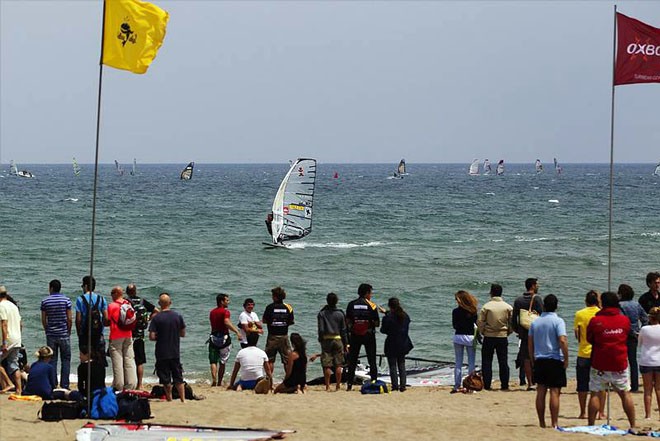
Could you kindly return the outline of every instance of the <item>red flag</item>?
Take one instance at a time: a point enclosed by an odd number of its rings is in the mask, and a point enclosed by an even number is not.
[[[618,41],[614,85],[642,83],[660,83],[660,29],[653,27],[633,18],[617,13],[617,21]]]

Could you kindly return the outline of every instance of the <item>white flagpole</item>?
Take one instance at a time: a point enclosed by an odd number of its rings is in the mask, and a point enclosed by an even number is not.
[[[610,139],[610,160],[609,183],[609,216],[608,239],[608,266],[607,289],[609,292],[611,289],[612,259],[612,242],[613,220],[613,201],[614,179],[614,121],[615,99],[615,87],[614,82],[616,66],[617,32],[617,8],[615,3],[614,8],[613,46],[613,58],[612,78],[611,101],[611,116]]]

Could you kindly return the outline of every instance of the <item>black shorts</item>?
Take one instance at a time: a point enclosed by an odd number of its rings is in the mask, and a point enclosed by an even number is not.
[[[517,360],[522,364],[524,360],[529,360],[530,358],[528,347],[528,333],[529,332],[525,331],[520,333],[520,346],[518,355]]]
[[[589,392],[590,373],[591,367],[591,362],[590,358],[577,357],[576,368],[577,392]]]
[[[553,359],[537,359],[534,361],[533,372],[533,379],[535,383],[545,386],[548,388],[558,388],[565,387],[567,383],[566,376],[566,371],[564,368],[564,363],[561,361]]]
[[[146,363],[145,344],[144,339],[140,338],[136,338],[133,342],[134,357],[136,366],[142,365]]]
[[[160,384],[164,385],[168,385],[172,383],[175,385],[183,383],[183,373],[182,366],[179,358],[173,359],[157,360],[155,366],[156,373],[159,379]]]

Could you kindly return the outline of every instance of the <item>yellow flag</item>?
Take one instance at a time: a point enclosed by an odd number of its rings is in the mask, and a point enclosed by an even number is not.
[[[105,0],[105,12],[104,35],[102,63],[108,66],[141,74],[145,73],[156,56],[157,52],[164,40],[169,14],[160,8],[152,4],[138,0]]]

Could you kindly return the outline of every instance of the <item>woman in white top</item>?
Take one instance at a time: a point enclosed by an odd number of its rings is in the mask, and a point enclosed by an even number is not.
[[[652,307],[648,315],[650,324],[641,328],[638,341],[641,350],[640,361],[640,372],[642,373],[644,393],[644,400],[645,418],[649,420],[651,412],[651,406],[653,390],[655,389],[657,403],[660,408],[660,308]]]

